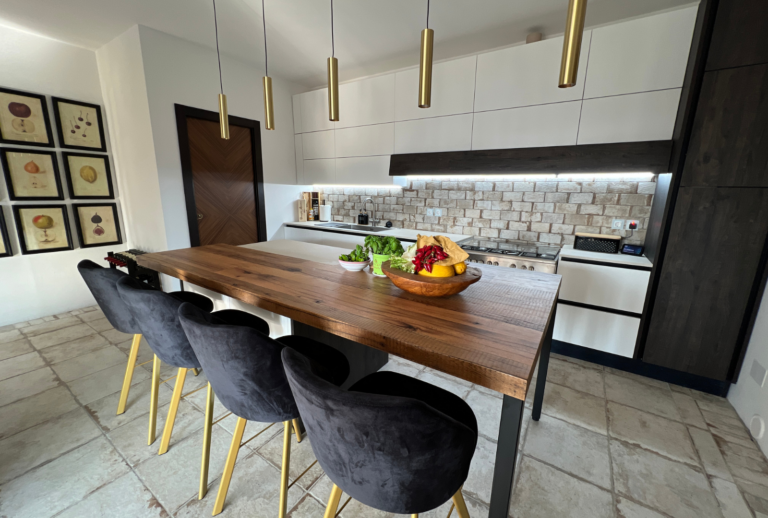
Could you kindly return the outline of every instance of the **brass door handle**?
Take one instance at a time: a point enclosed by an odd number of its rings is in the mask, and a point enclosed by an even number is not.
[[[197,219],[200,220],[204,218],[202,217],[204,217],[202,213],[198,213],[197,215]]]

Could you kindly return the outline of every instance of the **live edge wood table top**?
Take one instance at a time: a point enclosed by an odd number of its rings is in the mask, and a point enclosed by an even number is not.
[[[448,298],[430,298],[411,295],[394,286],[388,278],[381,278],[362,272],[348,272],[337,266],[229,245],[211,245],[137,256],[137,261],[142,266],[285,316],[297,321],[427,366],[518,399],[525,399],[546,330],[554,313],[561,276],[482,265],[483,278],[462,293]]]

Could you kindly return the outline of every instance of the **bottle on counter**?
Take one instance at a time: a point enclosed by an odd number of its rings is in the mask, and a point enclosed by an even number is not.
[[[359,214],[358,217],[358,224],[363,225],[368,225],[369,218],[366,210],[362,209]]]

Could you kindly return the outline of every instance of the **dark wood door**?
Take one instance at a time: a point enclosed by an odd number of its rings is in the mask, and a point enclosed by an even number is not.
[[[768,2],[764,0],[720,0],[718,4],[716,21],[712,37],[710,50],[707,63],[707,70],[717,70],[727,68],[753,65],[768,62],[768,47],[764,38],[768,32]]]
[[[651,319],[643,361],[719,380],[728,380],[732,374],[735,360],[744,340],[749,317],[747,309],[757,277],[763,274],[768,226],[768,189],[744,188],[696,188],[680,187],[662,273]]]
[[[176,105],[176,112],[191,246],[217,244],[241,245],[266,240],[266,234],[259,128],[257,121],[230,116],[230,140],[221,139],[218,113]]]

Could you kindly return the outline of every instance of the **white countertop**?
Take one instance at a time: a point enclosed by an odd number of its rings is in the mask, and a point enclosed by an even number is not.
[[[349,249],[316,244],[290,240],[275,240],[244,245],[242,247],[261,251],[276,254],[327,264],[338,264],[338,257],[343,254],[349,254]]]
[[[621,254],[612,254],[579,250],[574,249],[572,245],[566,245],[561,248],[559,258],[565,257],[606,263],[619,264],[651,268],[653,263],[644,256],[636,256]]]
[[[414,230],[398,228],[393,227],[389,230],[378,232],[368,232],[360,230],[328,227],[322,227],[314,229],[317,230],[365,235],[372,235],[393,236],[399,239],[409,240],[416,243],[418,235],[434,236],[439,235],[445,236],[457,243],[471,239],[474,236],[436,232],[421,230]],[[311,229],[319,224],[324,224],[329,222],[311,221],[305,222],[294,222],[286,223],[286,225]]]

